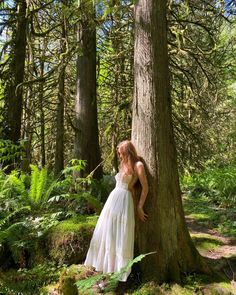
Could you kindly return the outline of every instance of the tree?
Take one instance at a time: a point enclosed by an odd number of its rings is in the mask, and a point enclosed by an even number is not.
[[[12,32],[11,46],[9,67],[7,73],[7,77],[5,80],[5,91],[4,95],[5,101],[5,117],[3,131],[3,138],[9,140],[10,140],[14,143],[19,143],[21,136],[21,125],[23,105],[23,90],[21,85],[24,79],[24,75],[26,52],[26,43],[27,19],[26,15],[27,5],[26,1],[22,0],[20,1],[16,1],[15,6],[17,12],[12,16],[14,25]],[[6,164],[11,164],[10,162]],[[11,170],[13,167],[10,167]]]
[[[98,135],[97,110],[96,89],[96,45],[95,12],[93,1],[89,0],[90,1],[80,1],[81,15],[81,21],[79,25],[78,34],[80,46],[80,50],[77,61],[77,90],[75,112],[76,110],[75,119],[76,130],[75,135],[75,157],[79,159],[86,160],[87,164],[84,173],[87,174],[94,170],[101,162]],[[101,164],[96,170],[94,176],[96,178],[101,178],[102,174]]]
[[[59,68],[58,94],[57,112],[56,137],[56,141],[55,162],[54,167],[55,175],[59,175],[59,173],[63,170],[64,166],[64,115],[65,85],[66,63],[65,56],[62,56],[61,66]],[[65,14],[66,13],[62,14],[61,27],[62,31],[61,48],[62,55],[67,53],[66,52],[66,48],[67,28],[67,24],[68,20],[66,18]],[[62,3],[62,10],[66,8],[68,4],[68,0],[63,0]]]
[[[146,207],[149,217],[146,223],[137,222],[137,245],[139,253],[146,253],[152,251],[156,251],[155,255],[150,256],[143,261],[141,267],[145,278],[155,277],[158,282],[169,281],[181,281],[181,274],[194,271],[206,272],[210,270],[195,248],[191,239],[185,222],[178,176],[177,163],[177,157],[172,122],[171,109],[170,86],[168,63],[167,38],[167,23],[166,18],[167,0],[138,0],[135,5],[135,37],[134,60],[134,97],[133,106],[132,139],[138,150],[143,157],[146,164],[149,183],[149,193],[146,203]]]

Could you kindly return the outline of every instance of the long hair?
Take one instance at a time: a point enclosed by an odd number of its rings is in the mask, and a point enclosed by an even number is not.
[[[118,144],[117,148],[119,148],[120,156],[120,167],[125,173],[129,174],[133,174],[134,172],[134,167],[136,162],[141,160],[141,159],[140,155],[139,157],[136,150],[132,142],[128,140],[125,140]]]

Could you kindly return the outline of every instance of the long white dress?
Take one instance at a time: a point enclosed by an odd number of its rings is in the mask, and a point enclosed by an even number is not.
[[[133,259],[134,237],[134,228],[135,224],[133,199],[131,193],[128,189],[128,186],[132,179],[132,175],[127,175],[122,172],[120,172],[115,175],[116,181],[116,186],[109,196],[105,204],[97,222],[90,244],[84,264],[89,266],[93,266],[97,271],[101,271],[104,273],[109,273],[119,271],[122,267],[126,266],[129,261]],[[123,275],[120,281],[126,281],[131,271],[130,269],[128,272]]]

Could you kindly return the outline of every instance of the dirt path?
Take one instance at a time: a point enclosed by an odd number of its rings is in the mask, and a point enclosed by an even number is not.
[[[208,235],[217,240],[221,242],[223,244],[214,249],[212,249],[208,251],[204,251],[204,256],[212,259],[229,258],[233,256],[235,256],[235,260],[236,258],[236,240],[232,238],[223,236],[221,235],[215,230],[208,228],[204,225],[204,226],[198,223],[193,219],[186,216],[186,220],[190,233],[195,235],[195,236],[199,235],[200,236]]]

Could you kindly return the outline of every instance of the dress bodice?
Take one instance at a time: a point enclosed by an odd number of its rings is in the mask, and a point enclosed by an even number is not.
[[[128,189],[130,183],[132,179],[132,175],[130,174],[128,175],[121,171],[119,171],[116,175],[115,177],[116,181],[116,187],[125,188],[123,189]]]

